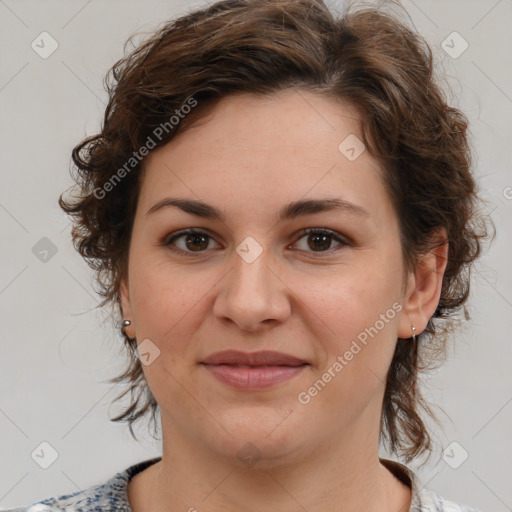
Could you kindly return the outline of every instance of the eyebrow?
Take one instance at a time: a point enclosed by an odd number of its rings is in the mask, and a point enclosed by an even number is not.
[[[284,206],[279,213],[279,220],[281,221],[294,219],[302,216],[329,211],[339,211],[363,217],[369,217],[369,213],[365,209],[360,206],[339,198],[327,198],[325,199],[311,199],[294,201]],[[187,213],[200,217],[225,222],[225,217],[223,213],[211,205],[197,200],[167,197],[159,201],[149,209],[145,214],[148,215],[169,207],[176,207]]]

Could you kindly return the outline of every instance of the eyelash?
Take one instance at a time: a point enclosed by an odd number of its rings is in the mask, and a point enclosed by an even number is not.
[[[347,246],[351,245],[347,240],[341,237],[333,231],[323,228],[307,228],[300,231],[298,235],[297,241],[307,235],[325,235],[330,237],[335,241],[339,242],[343,246]],[[214,239],[207,232],[190,228],[179,232],[164,240],[163,245],[169,247],[178,239],[187,235],[204,235],[210,239]],[[175,247],[170,249],[179,254],[189,257],[193,257],[197,254],[205,253],[208,250],[200,251],[185,251]],[[324,255],[330,255],[340,249],[332,249],[325,251],[306,251],[313,255],[313,257],[320,258]]]

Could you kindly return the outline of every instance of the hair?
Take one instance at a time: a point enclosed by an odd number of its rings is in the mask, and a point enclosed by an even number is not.
[[[169,21],[127,55],[114,64],[104,81],[109,97],[100,133],[83,139],[72,151],[78,194],[67,199],[59,197],[59,204],[73,219],[72,238],[76,249],[95,271],[102,306],[111,303],[123,317],[118,295],[121,281],[127,274],[129,244],[142,175],[144,149],[163,146],[205,114],[222,98],[240,92],[267,96],[286,89],[307,90],[354,106],[360,114],[363,143],[379,164],[399,221],[403,256],[406,268],[411,268],[434,247],[433,234],[438,227],[446,229],[449,251],[439,304],[425,331],[416,339],[398,339],[394,356],[388,372],[380,424],[381,440],[393,452],[408,460],[432,450],[432,439],[422,417],[433,413],[418,386],[419,375],[432,361],[442,359],[440,354],[462,311],[469,318],[465,305],[470,290],[470,271],[487,235],[486,223],[479,212],[476,185],[471,173],[471,153],[467,135],[468,120],[460,110],[450,107],[434,73],[432,51],[423,38],[397,16],[377,7],[347,8],[343,14],[335,14],[320,0],[224,0]],[[150,413],[154,422],[158,406],[147,385],[136,349],[136,340],[123,335],[129,361],[125,371],[110,381],[128,383],[115,402],[130,393],[130,405],[111,421],[127,421],[133,437],[132,423]]]

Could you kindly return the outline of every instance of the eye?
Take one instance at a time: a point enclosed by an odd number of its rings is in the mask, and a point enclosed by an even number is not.
[[[299,249],[307,252],[326,253],[334,252],[331,248],[332,241],[340,243],[337,245],[346,246],[350,244],[345,240],[334,232],[324,228],[308,228],[301,232],[302,235],[295,244],[301,246],[300,242],[304,239],[305,241]]]
[[[193,253],[199,253],[211,248],[210,243],[213,239],[207,232],[191,229],[187,229],[173,236],[165,241],[164,245],[169,246],[173,245],[177,247],[172,249],[180,254],[184,254],[188,256],[193,255]],[[180,243],[176,242],[180,239]]]
[[[299,250],[316,253],[330,253],[340,249],[332,249],[331,246],[334,241],[338,242],[338,245],[342,247],[350,245],[350,243],[332,231],[324,228],[308,228],[303,230],[299,234],[301,235],[295,245],[298,245]],[[192,256],[196,253],[202,253],[211,248],[210,243],[213,239],[207,232],[193,229],[188,229],[177,233],[164,241],[163,245],[171,247],[174,252],[188,256]],[[300,242],[305,238],[305,243]]]

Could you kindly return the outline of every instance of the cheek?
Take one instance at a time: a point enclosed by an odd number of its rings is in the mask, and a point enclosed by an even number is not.
[[[191,333],[200,323],[206,313],[204,309],[208,301],[208,292],[212,290],[219,279],[210,272],[196,270],[187,272],[178,266],[170,265],[168,261],[138,261],[134,258],[133,263],[134,268],[131,291],[134,314],[138,336],[152,339],[157,345],[162,346],[171,341],[175,350],[181,345],[187,344],[187,333]]]
[[[399,288],[385,279],[378,279],[378,274],[367,271],[366,274],[353,273],[325,288],[311,282],[309,288],[309,305],[329,328],[328,335],[320,337],[317,331],[317,339],[321,342],[323,354],[320,365],[308,385],[302,389],[302,400],[311,400],[305,411],[312,417],[324,418],[326,409],[333,415],[331,425],[344,425],[353,422],[370,403],[379,403],[385,384],[386,376],[393,354],[395,345],[399,313],[401,309],[399,299]]]
[[[329,380],[335,373],[337,385],[331,386],[330,394],[343,395],[350,402],[348,391],[356,389],[366,389],[370,395],[384,381],[393,354],[397,335],[399,313],[402,308],[400,301],[401,281],[393,278],[395,268],[382,268],[375,264],[350,268],[338,273],[336,278],[330,281],[329,286],[322,286],[321,282],[309,280],[302,291],[302,298],[311,310],[318,314],[326,328],[322,330],[327,335],[317,337],[321,341],[323,354],[319,370],[321,374],[330,371],[331,375],[325,377]]]
[[[352,266],[333,274],[331,279],[318,280],[312,279],[303,279],[304,285],[300,292],[301,298],[322,320],[330,330],[334,338],[347,341],[347,334],[356,335],[379,320],[381,314],[385,314],[400,297],[400,283],[387,273],[393,270],[378,270],[375,265],[362,265],[357,267]]]

